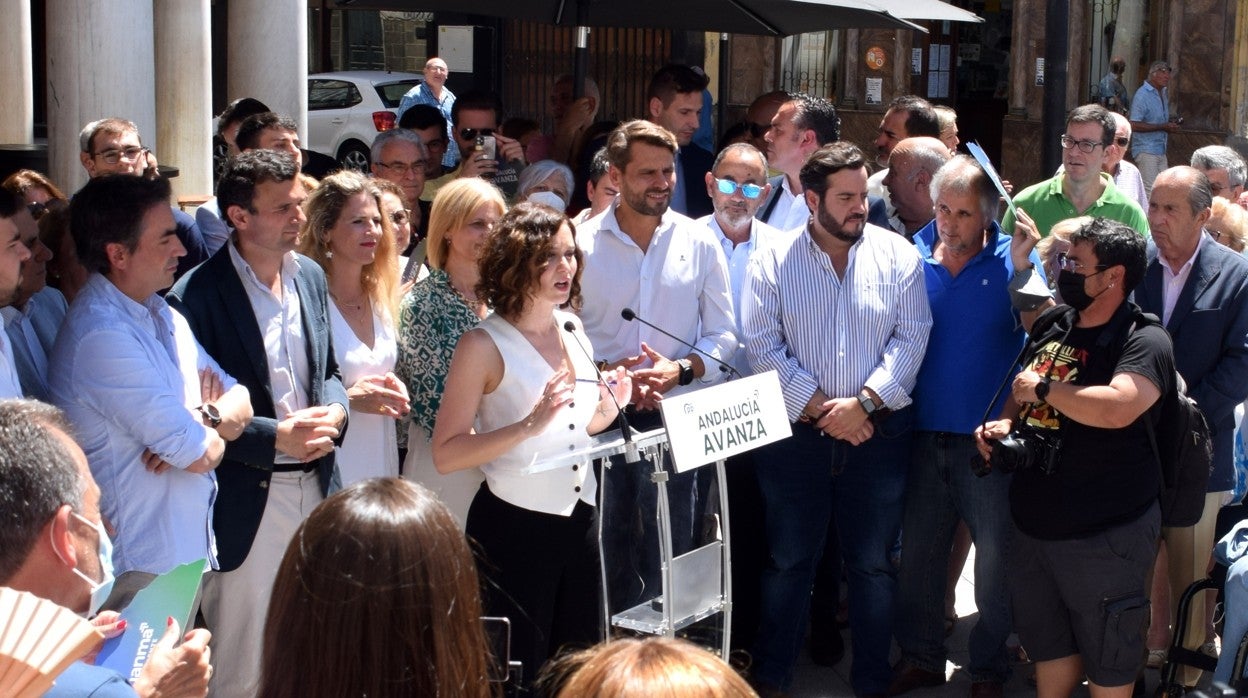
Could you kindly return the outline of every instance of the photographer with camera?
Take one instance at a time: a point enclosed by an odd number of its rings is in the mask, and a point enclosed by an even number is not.
[[[1017,528],[1007,574],[1016,630],[1035,663],[1039,696],[1069,696],[1086,675],[1092,696],[1130,696],[1135,679],[1144,662],[1144,641],[1149,613],[1147,582],[1160,537],[1159,473],[1144,420],[1156,420],[1160,396],[1173,389],[1175,363],[1169,335],[1154,323],[1133,328],[1134,305],[1126,301],[1147,267],[1146,242],[1139,233],[1120,223],[1097,217],[1072,233],[1070,251],[1060,259],[1058,289],[1065,304],[1044,312],[1029,329],[1031,336],[1002,419],[986,423],[976,431],[978,452],[991,470],[1014,470],[1010,493],[1011,514]]]

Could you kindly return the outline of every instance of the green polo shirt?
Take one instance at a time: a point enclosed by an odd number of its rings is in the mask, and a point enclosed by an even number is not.
[[[1053,225],[1063,220],[1085,215],[1105,218],[1122,222],[1148,238],[1149,228],[1145,213],[1136,202],[1128,198],[1118,190],[1108,174],[1101,173],[1102,182],[1106,185],[1103,194],[1085,211],[1079,212],[1062,191],[1062,174],[1026,188],[1013,198],[1015,205],[1024,209],[1035,222],[1041,235],[1047,237]],[[1001,227],[1012,235],[1014,229],[1015,217],[1008,207]]]

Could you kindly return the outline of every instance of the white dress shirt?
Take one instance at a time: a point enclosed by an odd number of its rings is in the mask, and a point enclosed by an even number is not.
[[[101,491],[101,506],[104,516],[116,528],[114,562],[118,573],[134,570],[162,574],[177,565],[203,558],[215,564],[215,543],[210,515],[217,491],[214,473],[191,473],[184,469],[205,454],[212,432],[193,409],[202,404],[198,371],[208,367],[220,376],[227,391],[236,384],[199,345],[185,320],[157,294],[138,304],[100,274],[93,273],[72,305],[59,335],[50,360],[49,381],[53,403],[65,410]],[[174,467],[157,474],[146,469],[141,456],[147,448]]]
[[[778,371],[790,420],[795,422],[818,387],[831,398],[853,397],[865,386],[874,390],[889,408],[898,409],[909,405],[932,323],[920,256],[912,244],[899,235],[867,223],[862,238],[850,248],[843,280],[836,274],[830,258],[816,245],[807,229],[787,243],[760,250],[751,261],[741,302],[746,351],[754,372]]]
[[[613,361],[639,354],[642,341],[664,357],[675,360],[696,352],[637,321],[626,321],[620,316],[623,308],[632,308],[637,315],[722,361],[729,362],[738,346],[725,257],[706,227],[670,209],[663,215],[645,253],[620,228],[615,214],[620,198],[606,210],[577,229],[577,241],[584,254],[585,271],[581,280],[583,304],[580,314],[598,359]],[[669,393],[677,394],[717,380],[723,372],[703,356],[706,369],[703,377],[690,386],[678,386]],[[651,366],[647,359],[638,368]]]
[[[1196,258],[1205,244],[1218,244],[1202,230],[1196,249],[1186,261],[1176,269],[1172,268],[1170,263],[1159,252],[1157,260],[1160,264],[1162,271],[1163,308],[1162,324],[1166,325],[1169,321],[1179,297],[1189,277]]]
[[[263,339],[276,418],[280,422],[289,414],[309,406],[310,380],[307,346],[299,296],[295,283],[299,263],[294,252],[285,254],[280,273],[283,297],[278,298],[266,284],[260,281],[234,244],[229,244],[231,260],[246,292]],[[300,463],[298,459],[278,451],[274,463],[289,464]]]
[[[790,187],[787,176],[781,179],[781,190],[778,196],[778,200],[774,207],[770,216],[766,222],[779,230],[786,231],[804,228],[811,216],[810,210],[802,193],[795,194]]]
[[[731,365],[742,375],[748,375],[750,371],[749,363],[741,342],[744,336],[741,323],[741,298],[749,261],[755,252],[765,246],[775,244],[785,237],[785,233],[774,227],[757,219],[751,218],[751,227],[748,239],[737,245],[725,235],[713,213],[696,221],[706,226],[718,240],[727,261],[728,270],[732,293],[733,306],[736,311],[736,336],[739,343]]]

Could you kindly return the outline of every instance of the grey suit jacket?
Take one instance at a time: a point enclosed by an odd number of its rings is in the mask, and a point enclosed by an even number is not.
[[[1233,453],[1234,407],[1248,398],[1248,259],[1208,238],[1202,242],[1187,280],[1179,295],[1166,328],[1172,337],[1177,368],[1187,385],[1187,392],[1198,404],[1210,426],[1214,442],[1214,468],[1209,485],[1210,492],[1230,490],[1233,483],[1232,457]],[[1163,272],[1156,247],[1149,243],[1148,266],[1144,278],[1134,292],[1135,302],[1145,311],[1163,317]]]

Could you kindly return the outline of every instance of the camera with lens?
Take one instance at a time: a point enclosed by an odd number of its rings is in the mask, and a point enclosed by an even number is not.
[[[1024,426],[1015,429],[1003,438],[992,442],[990,457],[987,462],[976,453],[971,460],[971,468],[975,475],[983,477],[995,470],[1005,473],[1035,469],[1046,476],[1056,472],[1062,444],[1059,430],[1041,430]]]

